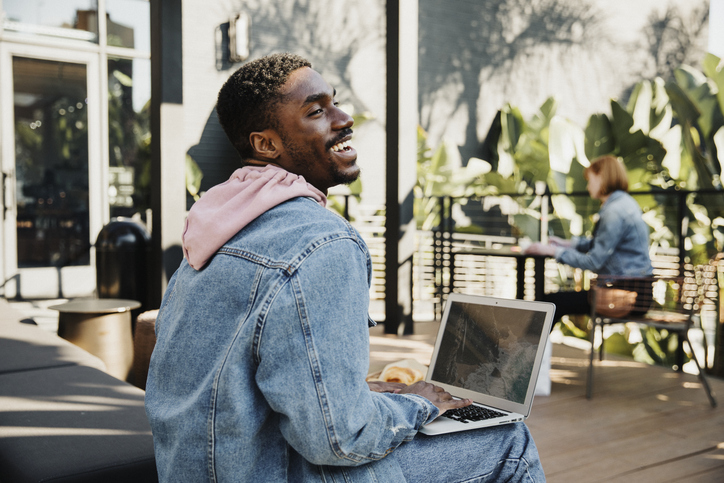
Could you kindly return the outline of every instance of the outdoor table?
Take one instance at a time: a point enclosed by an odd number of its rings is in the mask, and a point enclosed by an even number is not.
[[[133,347],[131,319],[131,310],[138,308],[142,305],[136,300],[118,299],[82,299],[48,307],[59,311],[58,335],[101,359],[106,365],[107,373],[122,380],[126,380],[132,365],[133,357]]]
[[[454,286],[454,257],[457,255],[468,255],[498,257],[511,257],[516,259],[516,298],[520,299],[524,299],[525,277],[525,267],[527,259],[534,259],[534,265],[535,300],[542,300],[544,293],[545,271],[545,259],[550,257],[545,255],[533,254],[523,254],[519,246],[505,246],[498,248],[473,248],[451,251],[451,286]]]

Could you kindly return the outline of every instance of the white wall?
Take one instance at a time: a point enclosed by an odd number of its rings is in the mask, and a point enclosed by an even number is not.
[[[693,26],[694,12],[708,9],[708,0],[543,0],[533,2],[506,0],[475,2],[450,0],[443,5],[435,0],[421,0],[421,31],[430,30],[430,44],[422,35],[420,73],[423,91],[420,108],[422,122],[434,143],[442,139],[463,147],[461,162],[465,162],[485,136],[497,111],[508,102],[518,107],[527,120],[550,95],[558,101],[558,113],[584,127],[591,114],[598,112],[610,113],[610,98],[623,99],[636,81],[656,75],[656,66],[644,31],[653,16],[661,16],[669,5],[678,8],[686,28],[692,28],[694,43],[685,61],[697,66],[705,53],[708,33],[706,24],[701,28]],[[542,16],[540,6],[555,3],[591,19],[549,28],[551,16]],[[478,92],[470,92],[470,78],[477,74]],[[470,49],[469,59],[460,59],[456,53],[462,49]],[[473,132],[469,130],[473,109],[476,124]],[[592,8],[582,9],[587,3]]]
[[[218,39],[221,25],[227,22],[232,14],[244,9],[251,17],[251,60],[270,53],[288,51],[304,56],[337,89],[339,101],[343,104],[352,102],[358,111],[369,111],[375,119],[355,128],[353,143],[358,151],[365,198],[377,203],[384,200],[385,133],[384,129],[385,107],[384,0],[357,0],[351,3],[332,0],[295,1],[291,0],[189,0],[183,2],[184,42],[184,102],[186,110],[186,147],[201,166],[207,182],[201,187],[208,190],[210,178],[220,183],[239,165],[237,155],[232,150],[213,114],[217,93],[226,80],[241,64],[220,63]]]

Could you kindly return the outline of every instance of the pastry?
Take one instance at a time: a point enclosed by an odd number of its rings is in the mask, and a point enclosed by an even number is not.
[[[380,380],[386,382],[395,382],[402,383],[409,385],[415,382],[421,381],[423,377],[422,373],[414,368],[407,367],[389,366],[380,374]]]

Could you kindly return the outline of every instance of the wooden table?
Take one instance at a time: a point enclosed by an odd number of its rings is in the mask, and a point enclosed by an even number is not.
[[[58,335],[101,359],[106,365],[107,373],[122,380],[127,380],[133,361],[133,346],[131,322],[131,310],[138,308],[142,305],[136,300],[118,299],[83,299],[48,307],[59,311]]]
[[[542,300],[544,293],[545,271],[545,259],[550,257],[545,255],[531,254],[523,254],[518,246],[508,246],[499,248],[475,248],[459,250],[453,250],[451,253],[451,271],[450,278],[451,290],[454,285],[454,269],[455,271],[454,257],[458,255],[468,255],[498,257],[507,257],[516,259],[516,298],[520,299],[524,299],[525,277],[525,267],[527,259],[534,259],[535,300]]]

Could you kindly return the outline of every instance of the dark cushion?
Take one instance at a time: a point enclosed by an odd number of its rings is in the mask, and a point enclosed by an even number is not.
[[[144,409],[144,392],[95,368],[77,365],[0,374],[0,479],[3,483],[28,482],[156,482],[157,478],[151,433]]]
[[[20,322],[20,318],[14,319],[3,316],[0,320],[0,374],[35,369],[73,365],[85,365],[105,370],[105,364],[98,358],[67,341],[34,325]],[[6,311],[7,307],[2,307],[2,312]]]

